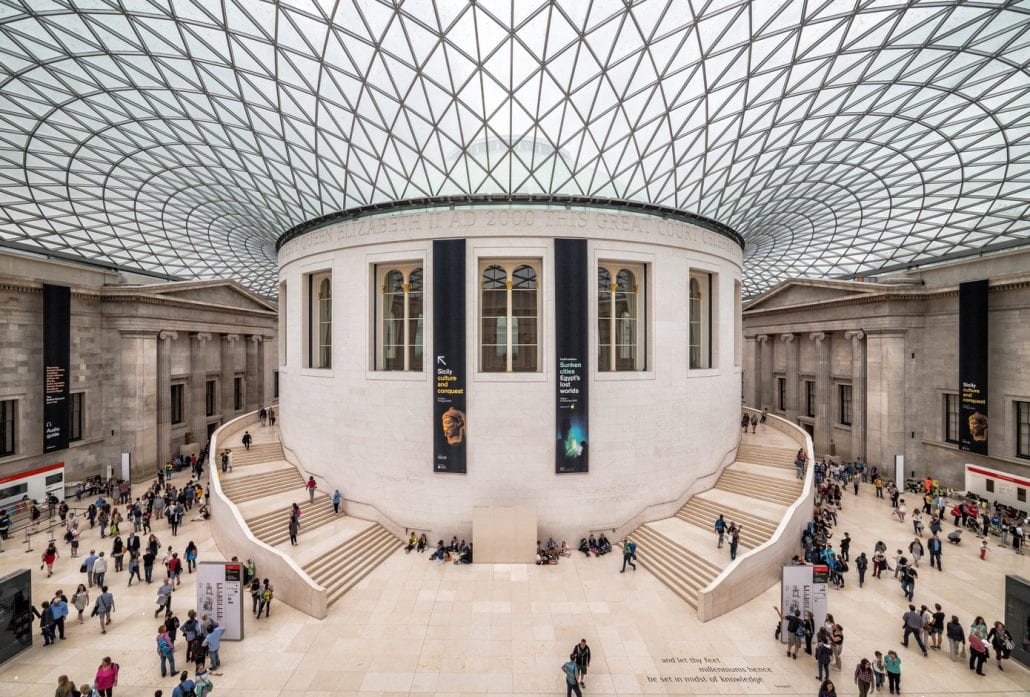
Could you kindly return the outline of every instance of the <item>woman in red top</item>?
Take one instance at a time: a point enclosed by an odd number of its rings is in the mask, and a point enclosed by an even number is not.
[[[113,697],[113,687],[117,685],[118,671],[118,664],[112,662],[112,660],[109,656],[103,658],[95,676],[95,686],[97,691],[101,697]]]
[[[58,552],[55,545],[51,542],[42,555],[42,560],[46,567],[48,572],[48,577],[52,575],[53,565],[58,556]]]

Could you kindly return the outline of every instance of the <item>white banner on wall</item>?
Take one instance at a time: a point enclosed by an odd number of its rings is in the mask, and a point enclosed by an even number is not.
[[[895,465],[895,476],[894,481],[897,488],[903,492],[905,491],[904,455],[894,455]]]
[[[226,629],[222,638],[228,640],[243,640],[243,598],[242,565],[238,563],[218,562],[198,562],[197,567],[197,611],[199,616],[206,614]]]
[[[817,628],[824,622],[828,609],[827,593],[828,569],[825,565],[788,565],[782,567],[781,598],[781,612],[788,617],[792,615],[798,609],[803,619],[810,610],[813,614],[815,624]],[[788,637],[787,622],[783,619],[781,629],[781,642],[786,644]]]

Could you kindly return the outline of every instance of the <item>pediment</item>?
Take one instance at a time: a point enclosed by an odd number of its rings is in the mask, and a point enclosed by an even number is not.
[[[172,283],[147,288],[148,292],[158,294],[165,297],[249,310],[266,311],[275,311],[275,305],[232,281],[207,281],[203,282],[194,282]]]
[[[795,279],[783,282],[764,294],[747,303],[743,310],[764,310],[800,306],[852,297],[859,297],[881,292],[883,288],[864,283],[845,281],[801,280]]]

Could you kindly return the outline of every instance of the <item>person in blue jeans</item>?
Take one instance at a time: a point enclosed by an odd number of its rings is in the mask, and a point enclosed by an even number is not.
[[[829,679],[830,675],[830,664],[833,654],[829,636],[825,629],[819,629],[818,642],[815,651],[815,656],[817,661],[818,673],[816,678],[820,680]]]
[[[578,697],[582,697],[582,692],[580,686],[582,675],[580,668],[574,659],[576,655],[570,654],[569,660],[563,664],[560,668],[565,675],[567,687],[567,697],[571,697],[574,693]]]
[[[210,662],[210,667],[211,671],[217,670],[220,666],[219,653],[220,643],[220,639],[225,630],[224,628],[215,624],[208,633],[202,643],[202,646],[206,648]]]
[[[637,567],[633,562],[637,548],[637,544],[624,539],[623,544],[623,565],[620,573],[624,573],[626,569],[626,565],[629,564],[635,571]]]
[[[174,653],[174,648],[166,627],[163,623],[159,628],[159,633],[156,638],[157,650],[161,664],[161,673],[162,677],[166,677],[169,673],[174,676],[176,672]]]

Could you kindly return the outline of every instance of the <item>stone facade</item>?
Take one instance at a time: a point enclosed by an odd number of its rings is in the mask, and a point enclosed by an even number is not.
[[[246,410],[273,400],[277,324],[275,305],[230,281],[155,282],[149,279],[82,266],[0,252],[0,401],[15,400],[15,454],[0,457],[0,477],[63,461],[67,482],[102,473],[108,464],[118,474],[122,452],[132,454],[132,477],[150,477],[158,464],[184,449],[204,446],[212,429]],[[66,450],[43,454],[42,287],[44,283],[71,287],[69,387],[72,394],[82,393],[82,436]],[[183,385],[182,420],[172,424],[171,387],[174,383]],[[215,381],[216,397],[213,411],[209,415],[205,398],[207,381]],[[232,380],[242,378],[244,401],[235,409]],[[243,343],[224,341],[225,336],[244,337],[253,348],[249,356]],[[222,343],[233,347],[223,353]]]
[[[287,242],[280,251],[281,312],[284,330],[280,424],[283,441],[306,469],[342,491],[347,499],[370,504],[401,527],[430,528],[434,538],[470,534],[473,506],[533,506],[541,534],[566,537],[571,544],[591,529],[619,527],[652,505],[677,499],[703,473],[711,473],[737,445],[740,414],[740,381],[735,294],[740,278],[741,250],[732,240],[692,224],[611,210],[517,209],[503,210],[410,211],[332,224]],[[375,369],[377,265],[415,261],[431,271],[434,237],[466,238],[468,467],[466,475],[433,472],[433,371],[395,372]],[[587,238],[589,303],[589,473],[556,475],[554,237]],[[540,266],[540,363],[537,372],[486,372],[479,370],[481,266],[497,259],[531,259]],[[597,266],[604,259],[646,266],[646,366],[643,370],[597,371]],[[688,369],[688,281],[690,269],[714,274],[713,365],[705,369]],[[306,276],[332,271],[332,370],[305,368],[309,310],[305,300]],[[425,355],[432,353],[432,273],[426,272]]]
[[[964,488],[964,465],[969,462],[1030,477],[1030,461],[1016,451],[1016,402],[1030,402],[1030,252],[1019,252],[926,268],[865,282],[790,280],[744,305],[745,402],[779,414],[812,432],[817,453],[850,460],[862,455],[868,463],[893,468],[894,455],[904,455],[906,472],[931,475],[956,488]],[[945,395],[959,394],[958,283],[989,278],[989,405],[991,432],[989,458],[960,450],[946,431]],[[850,424],[842,421],[842,386],[850,389]]]

